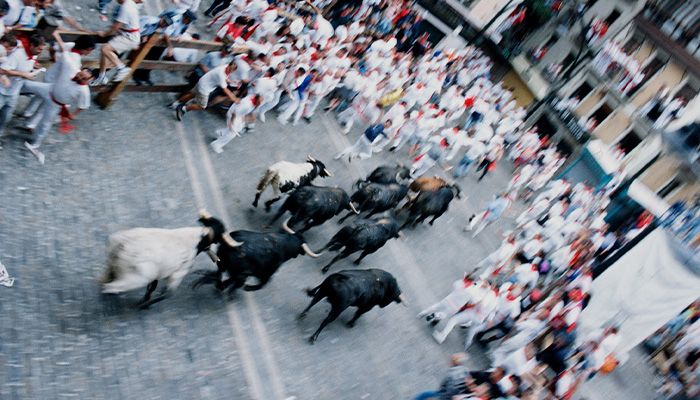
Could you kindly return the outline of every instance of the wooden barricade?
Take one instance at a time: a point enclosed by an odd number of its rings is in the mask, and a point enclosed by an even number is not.
[[[100,107],[105,108],[112,104],[122,91],[133,92],[170,92],[183,90],[186,85],[162,85],[146,86],[128,85],[129,81],[133,72],[139,69],[188,72],[195,68],[196,64],[156,60],[145,60],[146,55],[154,47],[166,45],[159,34],[154,34],[143,44],[137,49],[131,52],[128,65],[131,70],[130,74],[120,82],[104,86],[99,86],[94,88],[98,93],[96,101]],[[200,40],[171,40],[173,47],[201,50],[205,52],[219,50],[224,44],[219,42]],[[59,34],[64,41],[73,41],[81,36],[89,36],[97,39],[101,38],[93,32],[65,31],[58,30]],[[94,68],[99,67],[99,59],[83,59],[83,67]],[[248,50],[245,46],[234,46],[233,53],[242,53]],[[15,30],[29,34],[36,32],[32,29],[23,28]],[[49,62],[48,57],[41,57],[39,62]]]

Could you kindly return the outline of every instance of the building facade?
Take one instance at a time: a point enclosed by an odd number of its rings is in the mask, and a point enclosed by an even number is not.
[[[690,124],[700,119],[700,1],[648,0],[599,0],[577,1],[543,0],[421,0],[417,3],[450,28],[464,24],[461,34],[468,41],[483,40],[500,54],[532,95],[528,125],[537,127],[539,133],[550,137],[570,159],[563,174],[575,180],[586,180],[600,186],[614,177],[624,176],[626,180],[625,192],[639,207],[660,214],[676,200],[692,200],[700,193],[697,126]]]

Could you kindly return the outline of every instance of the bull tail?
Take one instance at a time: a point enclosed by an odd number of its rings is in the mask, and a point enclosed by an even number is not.
[[[268,169],[263,176],[259,182],[256,188],[257,193],[262,193],[265,189],[271,182],[274,178],[276,174],[275,172],[269,169]]]

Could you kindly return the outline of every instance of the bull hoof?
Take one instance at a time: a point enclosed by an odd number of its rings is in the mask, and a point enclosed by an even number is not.
[[[347,327],[349,328],[353,328],[355,326],[355,322],[353,321],[348,321],[346,324]]]
[[[302,320],[306,317],[306,313],[302,313],[304,312],[300,313],[297,317],[297,320]]]
[[[429,224],[431,226],[432,226],[434,221],[430,221]]]
[[[309,344],[313,345],[314,344],[315,344],[316,339],[312,336],[308,339]]]
[[[354,261],[353,262],[354,265],[359,265],[361,261],[360,260],[356,260]]]
[[[323,267],[321,271],[323,272],[321,273],[325,273],[323,274],[327,273],[330,267]]]

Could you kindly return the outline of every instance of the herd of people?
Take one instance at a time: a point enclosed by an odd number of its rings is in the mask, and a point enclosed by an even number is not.
[[[465,328],[464,346],[493,344],[492,369],[470,372],[464,365],[464,355],[454,355],[448,376],[438,390],[422,393],[417,398],[464,399],[569,398],[581,381],[614,368],[619,356],[613,352],[621,337],[614,325],[585,336],[577,335],[577,320],[592,295],[592,264],[608,256],[649,223],[642,220],[625,238],[605,224],[606,208],[619,180],[599,188],[552,178],[566,160],[535,128],[523,129],[526,113],[507,86],[491,80],[492,60],[476,47],[434,49],[421,28],[421,16],[407,0],[321,1],[214,0],[203,16],[209,17],[222,47],[195,61],[197,51],[178,48],[176,39],[199,37],[186,32],[198,18],[199,0],[174,0],[174,6],[156,17],[139,16],[138,0],[117,0],[109,27],[101,32],[100,65],[97,73],[83,67],[80,59],[98,47],[88,35],[68,44],[53,34],[50,51],[55,61],[39,82],[36,58],[47,46],[47,39],[39,34],[13,33],[13,27],[36,27],[35,22],[23,20],[26,7],[33,8],[35,17],[62,14],[47,11],[57,3],[49,0],[0,1],[0,13],[7,28],[0,42],[0,132],[9,124],[21,93],[34,96],[23,114],[34,137],[24,145],[43,164],[45,158],[39,147],[58,118],[62,132],[70,131],[70,121],[90,105],[89,84],[102,85],[132,77],[138,84],[152,84],[149,71],[130,71],[122,55],[136,49],[156,32],[163,36],[166,46],[153,48],[146,58],[194,61],[196,67],[187,76],[188,87],[170,105],[179,121],[193,112],[213,107],[226,108],[226,122],[210,145],[219,154],[232,139],[254,130],[257,122],[266,123],[269,112],[276,112],[280,125],[310,122],[320,112],[335,113],[344,135],[359,127],[361,132],[355,143],[334,156],[341,160],[367,159],[380,152],[404,152],[411,161],[410,174],[414,179],[439,168],[458,181],[473,170],[479,182],[505,157],[516,169],[511,181],[479,212],[470,217],[465,228],[475,236],[487,226],[498,222],[517,198],[527,202],[527,209],[515,218],[516,228],[504,235],[503,242],[470,273],[456,280],[448,296],[418,314],[432,327],[435,340],[442,344],[457,326]],[[99,9],[106,21],[109,1],[100,0]],[[599,58],[593,62],[606,70],[608,62]],[[64,14],[62,20],[71,25],[76,22]]]

